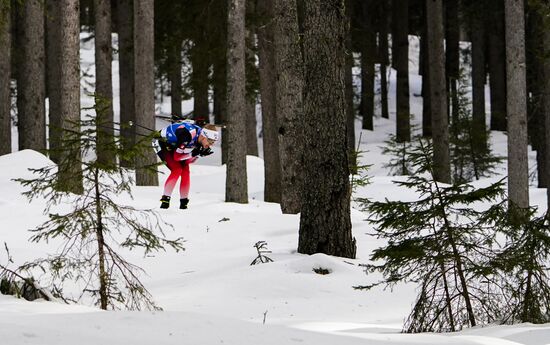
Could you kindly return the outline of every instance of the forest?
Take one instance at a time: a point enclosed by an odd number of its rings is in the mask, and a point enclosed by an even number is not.
[[[353,260],[358,258],[358,237],[352,213],[359,209],[379,244],[358,266],[374,279],[352,286],[357,293],[413,282],[418,288],[402,332],[455,332],[484,324],[550,323],[550,215],[547,211],[550,200],[550,0],[0,0],[0,158],[29,149],[41,153],[54,164],[31,169],[35,176],[13,176],[30,200],[43,199],[48,220],[34,228],[30,242],[65,241],[60,252],[10,269],[0,255],[0,278],[6,281],[2,293],[21,294],[17,279],[33,286],[38,298],[65,300],[61,282],[45,290],[23,275],[43,269],[62,282],[88,274],[85,289],[100,309],[157,309],[155,301],[140,279],[141,269],[125,259],[124,249],[140,248],[146,255],[167,250],[184,251],[184,240],[167,236],[162,210],[151,209],[157,200],[144,200],[146,208],[121,205],[118,196],[140,187],[162,187],[166,159],[157,157],[150,141],[167,142],[161,129],[184,123],[208,134],[207,124],[214,124],[221,138],[211,151],[205,141],[193,157],[219,153],[225,170],[224,203],[256,203],[256,195],[250,196],[250,155],[263,159],[262,201],[277,204],[283,215],[298,215],[296,252],[309,255],[321,254]],[[370,188],[373,162],[362,146],[381,128],[380,121],[393,121],[382,152],[396,185],[417,195],[413,200],[404,200],[382,190],[374,197],[361,193]],[[265,241],[256,242],[257,257],[253,264],[271,262]],[[82,46],[93,44],[93,68],[83,64]],[[195,205],[180,186],[180,208],[190,212]],[[173,187],[166,180],[160,208],[168,208]],[[505,136],[505,156],[494,151],[492,137]],[[530,188],[546,193],[545,205],[530,200]],[[63,200],[70,200],[74,207],[63,213]],[[413,82],[418,76],[422,87],[414,93]],[[189,162],[179,174],[189,173]],[[160,106],[169,98],[169,110]],[[12,262],[6,243],[7,262]]]

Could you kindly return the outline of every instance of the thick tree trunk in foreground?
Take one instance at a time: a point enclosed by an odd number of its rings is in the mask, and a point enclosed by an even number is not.
[[[305,70],[305,139],[306,153],[303,166],[305,173],[299,235],[298,252],[307,254],[322,253],[337,256],[354,258],[356,251],[355,241],[352,237],[350,215],[350,189],[346,137],[342,135],[346,127],[346,108],[344,84],[345,64],[345,15],[342,0],[308,0],[305,5],[304,39],[303,39]]]
[[[246,128],[245,124],[246,114],[245,39],[245,0],[228,0],[228,25],[227,78],[227,139],[228,143],[226,179],[226,202],[248,203],[246,157]]]

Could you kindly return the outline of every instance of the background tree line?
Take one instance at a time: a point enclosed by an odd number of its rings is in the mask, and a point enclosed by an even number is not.
[[[354,256],[355,250],[351,233],[349,173],[356,164],[354,121],[360,117],[363,129],[374,130],[375,92],[381,92],[381,117],[389,117],[387,77],[388,66],[397,71],[395,141],[401,145],[412,141],[409,80],[409,36],[419,36],[423,102],[421,135],[433,139],[434,176],[438,182],[449,183],[457,180],[455,149],[457,138],[469,133],[470,152],[488,152],[488,129],[508,132],[508,190],[510,203],[521,208],[529,208],[527,152],[529,142],[537,152],[539,187],[549,187],[548,165],[550,116],[548,73],[547,2],[542,0],[524,1],[504,0],[477,1],[465,0],[246,0],[110,1],[104,0],[20,1],[0,0],[0,56],[0,153],[11,153],[11,124],[17,124],[19,149],[45,150],[59,145],[64,130],[79,131],[80,106],[79,35],[83,30],[93,32],[95,39],[96,79],[95,100],[107,99],[103,106],[108,120],[113,118],[111,33],[118,33],[120,92],[120,121],[97,129],[98,137],[108,143],[116,135],[124,136],[129,146],[155,126],[155,98],[171,95],[172,113],[182,115],[181,100],[193,97],[193,116],[222,124],[222,162],[227,164],[226,201],[247,202],[246,154],[258,155],[255,105],[260,100],[265,172],[265,201],[279,202],[284,213],[301,213],[299,252]],[[99,152],[104,160],[118,160],[124,167],[135,168],[137,185],[158,185],[158,177],[143,167],[156,163],[153,151],[148,155],[133,161]],[[459,82],[465,72],[471,83],[471,107],[460,102],[465,93]],[[461,42],[469,42],[470,69],[460,69]],[[359,58],[361,88],[356,102],[352,69]],[[80,166],[61,167],[66,179],[79,177]],[[484,89],[489,84],[491,113],[486,114]],[[376,77],[382,81],[380,91],[374,89]],[[12,108],[11,98],[16,97],[16,118]],[[55,162],[68,160],[50,155]],[[458,128],[464,117],[467,128]]]

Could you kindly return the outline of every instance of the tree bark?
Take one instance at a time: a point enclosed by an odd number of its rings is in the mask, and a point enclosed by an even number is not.
[[[278,117],[279,149],[282,170],[281,191],[281,208],[283,213],[294,214],[300,212],[302,198],[301,187],[303,180],[302,174],[303,166],[302,160],[304,155],[303,146],[303,127],[302,123],[303,117],[303,61],[300,40],[298,21],[298,14],[296,2],[281,0],[275,0],[275,12],[276,24],[274,28],[275,53],[277,78],[276,85],[276,113]]]
[[[227,137],[228,143],[226,179],[226,202],[248,203],[246,157],[246,128],[245,124],[246,118],[246,87],[245,64],[245,0],[228,0],[228,22],[227,81]]]
[[[507,111],[506,106],[506,78],[504,30],[503,0],[491,0],[489,3],[490,9],[489,13],[491,13],[490,18],[486,22],[489,28],[488,33],[489,40],[488,44],[489,60],[490,89],[491,119],[490,126],[491,130],[505,131],[507,127],[506,118]]]
[[[175,44],[171,52],[171,64],[169,73],[171,92],[171,113],[180,116],[182,115],[182,48],[182,43],[178,41],[180,43]]]
[[[484,23],[485,6],[477,2],[474,2],[471,9],[470,23],[471,27],[472,55],[472,100],[474,137],[476,148],[484,150],[487,147],[485,97],[486,69],[485,67],[486,57],[485,55],[486,45]]]
[[[451,183],[449,144],[449,136],[447,106],[446,84],[445,73],[445,59],[443,43],[443,12],[441,0],[426,0],[427,19],[428,55],[430,86],[430,107],[432,114],[433,159],[434,171],[434,177],[438,182]]]
[[[119,59],[120,101],[120,111],[121,135],[123,139],[123,147],[132,147],[135,143],[135,137],[134,130],[128,125],[132,122],[135,122],[135,93],[134,70],[134,52],[133,29],[133,11],[133,0],[118,0],[117,7],[117,19],[119,38]],[[128,168],[136,167],[134,161],[121,159],[121,165]]]
[[[61,57],[60,44],[60,8],[57,0],[46,0],[46,51],[46,62],[47,66],[46,71],[46,85],[48,101],[48,114],[49,124],[48,129],[49,139],[50,159],[55,162],[59,163],[60,136],[61,120],[60,99],[61,95],[60,90],[60,61]]]
[[[214,0],[216,5],[212,9],[209,15],[209,20],[210,44],[209,50],[210,54],[210,59],[213,65],[213,111],[216,124],[225,125],[227,116],[227,58],[227,8],[228,4],[227,0]],[[221,143],[222,157],[222,164],[227,164],[228,140],[227,129],[224,125],[222,129]]]
[[[114,124],[113,107],[112,72],[112,52],[111,29],[111,5],[110,1],[104,0],[94,0],[95,28],[95,48],[96,78],[95,101],[95,110],[99,120],[98,123],[101,127],[97,128],[98,142],[98,146],[97,150],[98,160],[104,163],[114,165],[116,158],[110,147],[114,140],[114,132],[112,128]]]
[[[389,0],[379,0],[380,28],[378,41],[379,41],[378,47],[379,49],[378,53],[380,60],[380,72],[381,94],[381,114],[382,118],[389,119],[388,96],[387,66],[389,65],[388,38],[388,30]]]
[[[11,99],[10,94],[11,72],[11,16],[10,1],[0,1],[0,47],[4,47],[0,52],[0,155],[11,153],[12,149],[11,132]]]
[[[545,129],[544,134],[545,140],[544,144],[545,164],[543,171],[545,175],[545,180],[550,182],[550,59],[547,58],[542,61],[543,67],[542,99],[542,110],[545,124],[544,129]],[[546,54],[550,54],[550,30],[544,30],[542,36],[543,42],[544,56],[549,56]],[[547,184],[547,210],[550,210],[550,184]],[[546,19],[545,24],[547,25],[550,23]],[[550,213],[547,212],[547,217],[549,217]]]
[[[277,116],[275,107],[276,101],[276,83],[274,35],[274,9],[272,0],[259,0],[257,7],[258,15],[262,21],[258,28],[258,46],[260,89],[262,116],[262,124],[263,154],[265,171],[264,188],[264,201],[281,203],[281,169],[279,155],[279,147],[277,129]]]
[[[134,2],[134,56],[135,68],[134,72],[135,84],[135,110],[136,132],[142,134],[150,134],[141,128],[143,127],[154,129],[155,125],[155,120],[154,116],[155,108],[155,103],[154,94],[155,90],[154,69],[154,0],[143,0]],[[158,186],[158,175],[144,168],[156,163],[156,156],[152,150],[146,151],[136,159],[136,184],[139,186]]]
[[[527,155],[527,108],[525,50],[525,34],[524,5],[523,0],[505,0],[506,58],[507,122],[508,144],[508,192],[510,204],[523,209],[529,208],[528,162]]]
[[[21,52],[17,73],[17,98],[18,118],[19,150],[28,149],[42,151],[46,149],[45,99],[45,76],[44,9],[41,0],[27,0],[22,5],[21,38],[22,42],[18,42]]]
[[[298,252],[306,254],[323,253],[336,256],[355,258],[356,248],[351,229],[350,212],[350,191],[346,136],[342,135],[346,128],[346,108],[344,84],[345,66],[345,14],[342,0],[308,0],[305,4],[304,36],[303,40],[305,76],[304,100],[305,110],[305,141],[306,153],[303,167],[305,172],[304,195],[300,220]]]
[[[61,126],[63,130],[61,135],[63,144],[70,134],[69,131],[79,133],[80,129],[79,123],[80,119],[80,39],[79,12],[79,0],[61,0],[60,33],[61,38],[60,45],[60,51],[62,52],[60,64],[60,89],[61,95],[60,99],[61,121]],[[80,163],[82,160],[80,151],[70,147],[70,150],[63,149],[60,154],[59,175],[60,188],[79,194],[83,192],[82,179],[82,170]],[[72,181],[68,184],[67,185],[67,181]]]
[[[446,32],[445,50],[446,56],[446,66],[447,90],[450,100],[451,109],[450,110],[452,121],[458,121],[459,111],[458,89],[457,84],[460,76],[459,65],[459,37],[460,33],[459,14],[459,0],[445,0],[445,10],[446,20],[445,24]]]
[[[191,83],[193,90],[193,100],[194,104],[193,115],[196,120],[202,118],[207,120],[209,118],[208,81],[209,66],[208,57],[208,43],[206,35],[206,26],[204,26],[202,30],[198,30],[198,35],[194,39],[194,43],[191,49],[191,60],[192,66]]]
[[[376,51],[376,34],[374,25],[375,7],[374,0],[363,0],[361,3],[363,27],[361,45],[361,95],[360,114],[362,118],[362,129],[374,130],[374,126],[373,122],[374,116],[374,87]]]
[[[432,117],[430,95],[430,71],[428,53],[429,55],[427,30],[426,3],[429,0],[423,0],[424,5],[422,10],[423,16],[422,34],[420,40],[420,73],[422,77],[422,83],[421,92],[423,101],[422,116],[422,137],[432,137]]]
[[[394,66],[397,71],[396,92],[396,138],[397,142],[406,142],[411,140],[410,117],[410,106],[408,54],[409,45],[408,41],[409,23],[409,0],[393,0],[393,20],[396,27],[394,30],[396,36],[395,39],[396,48],[395,46]]]
[[[355,118],[354,95],[353,75],[354,59],[353,53],[351,25],[352,21],[352,12],[353,0],[345,0],[346,26],[346,32],[345,39],[346,37],[345,66],[345,88],[346,110],[346,127],[349,157],[349,164],[353,173],[357,173],[356,147],[355,130]]]
[[[257,129],[256,110],[257,94],[256,85],[258,77],[258,73],[256,65],[256,38],[254,21],[250,20],[250,21],[245,22],[246,29],[245,36],[245,63],[246,85],[246,148],[247,155],[258,156],[258,140]],[[251,17],[255,15],[256,8],[255,0],[247,0],[245,5],[247,8],[247,12]]]

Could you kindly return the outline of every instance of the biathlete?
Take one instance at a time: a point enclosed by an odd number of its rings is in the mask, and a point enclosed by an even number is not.
[[[219,138],[219,134],[214,124],[206,124],[203,128],[191,122],[180,122],[169,125],[160,131],[161,138],[154,143],[157,154],[170,170],[170,173],[164,185],[164,190],[161,200],[161,208],[165,209],[169,208],[171,196],[173,190],[179,178],[181,178],[180,185],[180,209],[186,209],[188,205],[189,201],[188,197],[190,188],[190,172],[189,165],[193,163],[201,156],[207,156],[213,153],[211,147]]]

